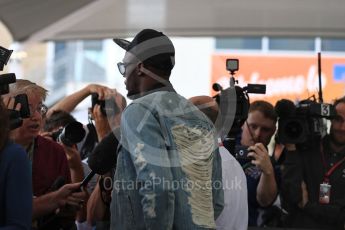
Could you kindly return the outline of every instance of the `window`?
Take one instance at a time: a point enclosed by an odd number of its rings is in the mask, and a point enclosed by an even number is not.
[[[315,42],[314,38],[270,38],[269,41],[269,49],[272,50],[284,50],[303,51],[314,51],[315,49]]]
[[[102,51],[102,47],[103,43],[102,40],[87,40],[83,42],[84,46],[84,49],[88,51]]]
[[[322,39],[321,44],[321,50],[324,51],[340,51],[344,52],[345,50],[345,39],[336,39],[329,38],[325,39]]]
[[[243,38],[237,37],[239,38],[216,38],[216,49],[248,49],[260,50],[262,46],[261,45],[261,38],[259,37],[241,37]]]

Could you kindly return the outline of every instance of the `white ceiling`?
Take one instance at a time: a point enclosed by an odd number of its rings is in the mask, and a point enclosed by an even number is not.
[[[301,36],[340,37],[345,38],[345,0],[201,0],[85,0],[0,0],[0,18],[8,28],[15,41],[34,41],[68,39],[91,39],[132,36],[144,28],[153,28],[163,31],[169,35],[180,36],[240,36],[244,35],[261,36]]]

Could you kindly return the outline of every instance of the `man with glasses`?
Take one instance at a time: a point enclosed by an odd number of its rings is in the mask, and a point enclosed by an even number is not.
[[[57,210],[62,208],[67,204],[80,206],[75,202],[85,199],[85,194],[81,192],[74,193],[79,187],[79,183],[66,185],[61,187],[64,184],[71,183],[71,178],[69,168],[64,150],[60,145],[39,135],[43,120],[47,111],[47,107],[43,103],[46,97],[47,90],[27,80],[17,79],[17,82],[10,85],[10,92],[7,96],[13,97],[19,94],[26,94],[28,98],[28,102],[30,110],[30,117],[23,119],[22,126],[10,132],[10,137],[15,143],[19,144],[26,149],[30,162],[32,175],[33,195],[34,195],[33,204],[33,219],[35,219],[53,213]]]
[[[170,39],[162,33],[151,29],[145,29],[138,33],[131,42],[121,39],[113,39],[117,44],[127,51],[122,62],[118,64],[119,72],[124,75],[127,92],[127,97],[133,100],[131,104],[126,107],[121,118],[121,138],[113,189],[111,208],[111,229],[216,229],[215,220],[219,215],[223,207],[222,172],[220,159],[214,126],[211,121],[190,102],[175,92],[169,80],[174,64],[175,49]]]
[[[276,177],[278,173],[271,162],[267,147],[276,129],[277,116],[272,105],[265,101],[254,101],[250,106],[247,119],[242,126],[241,145],[248,147],[250,151],[248,155],[253,160],[249,161],[240,161],[245,173],[247,180],[248,195],[249,215],[249,226],[261,226],[265,220],[263,216],[269,207],[272,205],[276,198],[278,193],[278,189]]]
[[[321,139],[314,138],[314,143],[308,143],[309,148],[306,149],[290,144],[284,163],[282,174],[282,197],[286,204],[286,208],[288,212],[288,216],[285,227],[321,229],[345,229],[345,132],[345,96],[335,100],[334,104],[337,115],[331,121],[330,132]]]

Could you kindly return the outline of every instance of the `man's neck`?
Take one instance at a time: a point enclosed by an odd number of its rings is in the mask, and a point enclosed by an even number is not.
[[[35,139],[30,139],[32,140],[20,141],[15,141],[16,143],[20,145],[25,149],[27,149],[33,144],[34,140]]]
[[[139,96],[142,97],[152,93],[162,91],[166,91],[175,92],[175,91],[172,85],[171,86],[171,82],[169,85],[165,85],[158,82],[155,83],[157,84],[153,84],[143,90],[142,91],[141,95]]]
[[[337,143],[333,142],[335,141],[330,140],[330,146],[332,150],[336,153],[345,152],[345,145],[341,145]]]

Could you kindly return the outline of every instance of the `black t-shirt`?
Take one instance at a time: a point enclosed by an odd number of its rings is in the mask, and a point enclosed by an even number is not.
[[[291,227],[303,227],[327,229],[344,229],[345,217],[345,163],[343,163],[333,172],[329,178],[329,183],[331,187],[330,203],[326,205],[319,203],[320,184],[323,183],[325,174],[328,170],[345,156],[345,152],[337,153],[332,150],[330,146],[330,137],[326,136],[322,141],[323,149],[323,155],[320,147],[320,143],[315,143],[314,148],[307,151],[302,151],[288,152],[284,164],[282,178],[282,194],[285,206],[289,213],[289,217],[288,221]],[[299,209],[297,205],[302,199],[301,185],[302,180],[306,182],[308,195],[308,202],[304,209]]]

